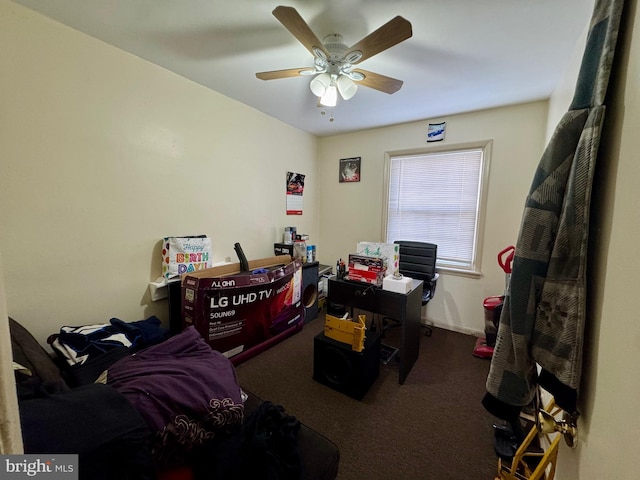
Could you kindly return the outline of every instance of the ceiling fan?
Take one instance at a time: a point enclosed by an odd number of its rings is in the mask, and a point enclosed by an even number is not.
[[[263,80],[269,80],[301,76],[315,76],[310,83],[310,89],[319,99],[321,105],[331,107],[336,105],[339,91],[341,97],[346,101],[355,95],[359,84],[389,94],[397,92],[402,86],[403,81],[355,67],[353,66],[411,37],[412,33],[411,23],[402,17],[397,16],[361,40],[350,48],[344,44],[340,34],[326,35],[321,43],[305,21],[293,7],[277,6],[272,13],[283,25],[314,57],[314,66],[256,73],[256,77]]]

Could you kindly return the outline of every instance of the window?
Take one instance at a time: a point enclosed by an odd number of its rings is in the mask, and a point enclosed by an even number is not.
[[[438,267],[447,270],[479,275],[482,228],[484,217],[484,187],[488,170],[491,141],[441,148],[387,153],[387,168],[385,180],[387,194],[384,223],[386,241],[390,243],[396,240],[411,240],[438,244]]]

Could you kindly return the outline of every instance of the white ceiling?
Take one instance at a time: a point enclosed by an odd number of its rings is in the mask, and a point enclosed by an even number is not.
[[[447,115],[547,98],[560,78],[566,64],[576,51],[577,41],[587,28],[594,0],[291,0],[287,1],[255,0],[13,0],[53,19],[156,64],[312,134],[323,136],[417,120],[445,120]],[[294,6],[320,40],[329,33],[340,33],[351,46],[398,14],[411,22],[414,31],[411,38],[359,64],[364,69],[403,80],[403,88],[392,96],[362,86],[350,101],[341,101],[323,116],[309,87],[309,76],[266,81],[257,80],[255,72],[313,66],[312,56],[279,22],[270,12],[279,4]]]

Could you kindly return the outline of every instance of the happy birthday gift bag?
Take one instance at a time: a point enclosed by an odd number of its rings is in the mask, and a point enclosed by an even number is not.
[[[164,237],[163,242],[162,255],[163,259],[162,268],[162,274],[165,279],[171,279],[183,274],[189,273],[208,268],[212,265],[212,248],[211,239],[202,234],[202,236]]]

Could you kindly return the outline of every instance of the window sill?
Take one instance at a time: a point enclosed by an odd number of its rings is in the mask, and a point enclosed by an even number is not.
[[[451,267],[442,266],[438,266],[437,269],[440,274],[444,273],[448,275],[462,276],[465,277],[477,279],[482,278],[483,274],[479,271],[467,270],[462,269],[458,269]]]

